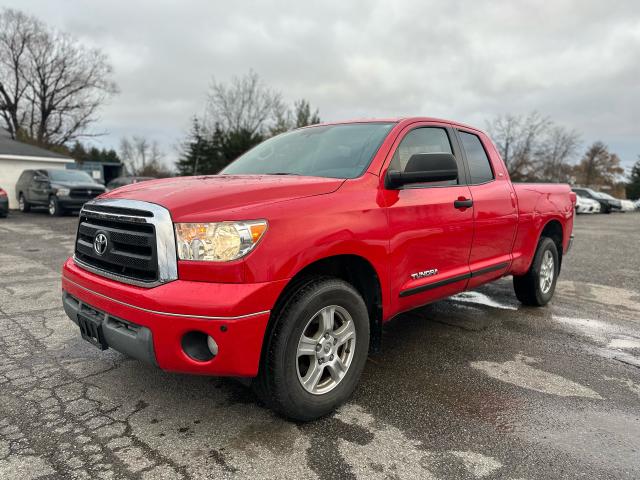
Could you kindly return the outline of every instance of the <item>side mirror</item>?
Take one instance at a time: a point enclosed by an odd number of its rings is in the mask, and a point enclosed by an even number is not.
[[[396,189],[407,184],[457,180],[458,176],[457,162],[452,154],[442,153],[419,153],[411,156],[403,172],[395,171],[388,171],[385,180],[385,187],[389,189]]]

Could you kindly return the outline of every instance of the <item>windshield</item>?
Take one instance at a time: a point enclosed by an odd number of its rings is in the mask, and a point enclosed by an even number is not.
[[[260,144],[240,157],[220,172],[222,174],[283,174],[313,176],[335,178],[356,178],[364,172],[384,139],[395,123],[371,122],[310,127],[297,130],[274,137]]]
[[[615,200],[615,198],[608,194],[600,192],[596,192],[596,195],[600,198],[604,199]]]
[[[85,182],[96,183],[86,172],[77,170],[49,170],[48,173],[49,177],[52,181],[75,182]]]

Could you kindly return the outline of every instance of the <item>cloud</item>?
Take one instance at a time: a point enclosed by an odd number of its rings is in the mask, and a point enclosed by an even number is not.
[[[584,144],[602,139],[630,165],[640,152],[640,80],[640,2],[633,1],[583,2],[576,0],[477,3],[472,1],[334,1],[212,2],[118,1],[102,2],[19,0],[14,5],[102,49],[110,55],[121,92],[102,111],[99,129],[111,132],[100,142],[114,147],[123,134],[144,134],[160,141],[170,151],[187,129],[191,115],[202,112],[205,94],[212,77],[221,81],[253,69],[290,101],[303,97],[319,108],[323,119],[332,120],[357,117],[425,115],[449,118],[484,127],[486,119],[498,113],[521,113],[536,110],[565,126],[582,131]]]

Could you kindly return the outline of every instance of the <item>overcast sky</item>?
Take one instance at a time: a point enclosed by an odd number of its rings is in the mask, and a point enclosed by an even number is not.
[[[526,113],[534,109],[563,125],[581,132],[584,149],[591,141],[602,140],[621,156],[626,167],[632,164],[640,153],[640,1],[444,1],[260,1],[121,1],[3,0],[2,5],[22,9],[92,45],[100,47],[110,56],[121,92],[102,110],[98,129],[110,132],[99,140],[101,146],[117,147],[121,135],[139,134],[160,141],[170,158],[176,157],[174,147],[188,130],[190,117],[202,113],[206,91],[212,77],[223,81],[254,68],[267,84],[281,91],[288,101],[304,97],[319,109],[322,120],[388,116],[422,115],[456,119],[485,129],[485,120],[499,113]]]

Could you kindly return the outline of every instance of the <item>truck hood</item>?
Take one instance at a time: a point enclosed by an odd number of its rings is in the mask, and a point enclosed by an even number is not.
[[[148,181],[121,187],[101,196],[100,198],[127,199],[150,202],[166,207],[171,213],[174,221],[189,221],[193,217],[209,213],[213,215],[240,208],[245,209],[249,207],[287,200],[330,193],[338,189],[345,179],[340,179],[286,175],[218,175],[214,176],[181,177]]]

